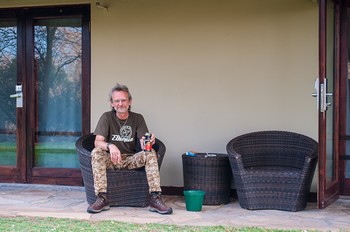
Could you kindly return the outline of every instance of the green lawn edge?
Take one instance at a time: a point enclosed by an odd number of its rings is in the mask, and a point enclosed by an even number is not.
[[[158,232],[176,231],[187,232],[195,232],[199,231],[208,232],[247,232],[245,231],[254,232],[268,232],[287,231],[291,232],[302,231],[306,230],[291,230],[269,229],[253,227],[245,227],[235,228],[227,226],[185,226],[164,224],[152,223],[141,224],[121,222],[113,220],[96,221],[60,218],[56,218],[48,217],[44,218],[38,217],[25,217],[21,216],[19,217],[0,217],[0,231],[9,232],[15,231],[20,232],[24,231],[28,232],[65,231],[112,231],[129,232],[133,231]]]

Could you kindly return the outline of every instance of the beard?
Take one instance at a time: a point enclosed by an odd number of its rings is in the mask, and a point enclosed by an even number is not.
[[[121,108],[117,108],[115,109],[117,113],[124,113],[128,112],[128,108],[124,107],[119,107]]]

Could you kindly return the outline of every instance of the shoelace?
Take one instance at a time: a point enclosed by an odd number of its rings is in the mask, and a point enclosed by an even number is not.
[[[161,206],[166,207],[163,202],[160,196],[156,196],[155,200],[155,204]]]
[[[97,200],[96,205],[100,205],[104,203],[105,202],[104,198],[100,197],[102,198],[98,198],[98,202]]]

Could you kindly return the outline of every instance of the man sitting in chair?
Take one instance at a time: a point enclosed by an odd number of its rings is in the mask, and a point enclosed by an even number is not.
[[[95,147],[91,153],[92,159],[92,168],[94,183],[95,193],[97,197],[96,202],[88,207],[87,212],[92,213],[98,213],[110,208],[107,196],[107,180],[106,169],[136,169],[141,167],[145,167],[146,174],[149,187],[150,199],[150,211],[162,214],[172,214],[172,208],[165,205],[161,197],[160,178],[157,156],[156,152],[152,149],[151,151],[141,151],[136,153],[136,140],[140,140],[141,147],[143,150],[144,140],[144,136],[148,129],[145,121],[142,115],[131,111],[132,98],[127,86],[118,84],[111,90],[109,96],[112,110],[103,114],[99,120],[94,133],[96,136],[94,143]],[[151,144],[155,144],[155,137],[152,133],[151,140]]]

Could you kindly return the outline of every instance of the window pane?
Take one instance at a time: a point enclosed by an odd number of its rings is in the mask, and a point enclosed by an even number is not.
[[[75,142],[81,134],[82,123],[81,90],[82,62],[81,58],[82,52],[82,24],[80,18],[70,18],[68,19],[54,19],[36,20],[34,29],[35,55],[36,96],[38,100],[37,104],[36,127],[35,164],[38,167],[50,167],[79,168],[78,160],[75,149]]]
[[[10,95],[15,93],[15,88],[17,81],[17,29],[15,20],[0,20],[0,165],[12,166],[16,166],[16,134],[17,130],[16,125],[16,98],[10,98]]]
[[[335,174],[334,151],[334,146],[333,142],[334,140],[333,136],[334,132],[333,124],[334,104],[332,96],[328,96],[326,101],[332,103],[327,107],[326,116],[327,123],[326,132],[326,174],[327,186],[332,183],[335,179]],[[327,61],[327,65],[326,69],[327,71],[326,75],[327,79],[327,87],[326,91],[329,93],[333,93],[334,67],[333,68],[334,60],[334,52],[335,54],[334,47],[334,5],[332,1],[327,1]]]

